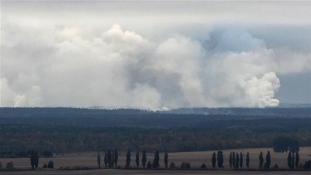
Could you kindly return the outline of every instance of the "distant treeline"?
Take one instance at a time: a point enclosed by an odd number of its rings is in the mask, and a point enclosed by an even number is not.
[[[43,116],[50,117],[67,115],[75,115],[79,116],[84,115],[98,115],[117,114],[121,115],[136,114],[144,115],[142,116],[153,114],[192,114],[215,115],[240,115],[263,116],[311,116],[311,107],[278,107],[256,108],[202,108],[185,108],[173,109],[165,111],[155,111],[139,109],[126,109],[122,108],[118,109],[103,109],[95,108],[91,109],[87,108],[67,108],[63,107],[55,108],[12,108],[6,107],[4,108],[0,108],[0,117],[5,117],[28,116]]]
[[[205,115],[212,114],[235,115],[249,115],[256,116],[260,115],[269,116],[276,116],[274,115],[281,116],[311,116],[311,107],[269,107],[265,108],[186,108],[174,109],[167,111],[164,112],[166,113],[179,114],[207,114]]]
[[[150,153],[156,150],[163,152],[218,150],[237,148],[251,148],[272,147],[274,138],[278,136],[286,136],[296,139],[300,144],[300,146],[307,146],[311,145],[311,118],[307,117],[296,117],[284,115],[271,116],[251,115],[223,115],[172,114],[148,111],[123,109],[113,110],[101,110],[62,108],[1,108],[0,113],[0,157],[20,157],[23,155],[27,155],[27,151],[35,149],[40,153],[47,151],[57,153],[95,151],[102,151],[111,148],[115,148],[121,151],[134,150],[145,150]]]
[[[136,109],[116,109],[112,110],[98,109],[66,108],[0,108],[0,125],[16,124],[27,125],[51,125],[56,126],[60,125],[86,127],[109,127],[113,126],[120,127],[170,127],[187,127],[204,125],[212,120],[221,120],[256,119],[277,118],[300,117],[311,117],[311,108],[200,108],[182,109],[167,111],[156,111],[158,112]],[[182,114],[182,110],[187,113],[189,114]],[[193,110],[192,114],[189,110]]]

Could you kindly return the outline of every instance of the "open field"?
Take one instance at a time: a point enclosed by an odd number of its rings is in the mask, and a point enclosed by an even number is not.
[[[109,169],[111,170],[105,169],[97,169],[95,170],[85,170],[63,171],[32,171],[24,172],[26,171],[20,172],[1,172],[1,175],[42,175],[40,174],[47,175],[99,175],[103,175],[101,174],[108,175],[143,175],[147,174],[154,175],[160,175],[158,174],[165,175],[179,174],[196,175],[202,174],[215,175],[269,175],[297,175],[295,174],[304,175],[309,175],[311,171],[255,171],[226,171],[210,170],[212,171],[204,170],[121,170]]]
[[[237,171],[228,171],[229,167],[228,156],[230,152],[244,152],[245,156],[248,151],[250,154],[250,168],[255,170],[258,166],[258,157],[261,150],[265,155],[267,151],[271,151],[271,166],[278,164],[279,168],[287,169],[287,153],[274,153],[272,148],[253,148],[251,149],[242,149],[224,150],[224,171],[220,171],[216,170],[207,172],[203,170],[202,171],[194,170],[174,170],[176,171],[168,170],[156,170],[158,171],[150,170],[107,170],[103,169],[99,170],[85,170],[74,171],[70,170],[64,171],[57,171],[57,174],[103,174],[101,173],[110,174],[181,174],[185,173],[190,174],[235,174],[249,174],[249,172]],[[70,166],[87,166],[96,168],[97,164],[96,157],[98,153],[92,152],[94,153],[76,153],[72,154],[56,155],[52,158],[40,158],[39,163],[39,167],[42,167],[44,163],[48,163],[49,160],[53,160],[55,168]],[[207,168],[211,168],[211,158],[214,151],[206,151],[202,152],[187,152],[169,153],[169,162],[174,162],[178,168],[182,162],[188,162],[191,164],[191,168],[199,168],[202,163],[206,163]],[[15,158],[13,159],[8,158],[4,159],[0,159],[4,167],[7,161],[13,161],[16,168],[25,168],[30,167],[30,162],[29,158]],[[304,162],[311,159],[310,155],[309,147],[302,147],[300,150],[300,162]],[[52,174],[56,171],[24,171],[22,172],[7,172],[4,174]],[[122,168],[125,164],[125,153],[120,152],[119,160],[119,164]],[[135,154],[133,151],[132,156],[131,167],[135,167]],[[160,167],[163,168],[164,167],[163,160],[164,155],[160,153]],[[147,154],[147,161],[152,161],[153,157],[153,154]],[[252,170],[252,174],[270,174],[273,172],[253,172]],[[286,171],[280,174],[296,174],[297,172]],[[299,174],[305,174],[311,172],[299,172]],[[103,157],[104,153],[101,153],[103,163]],[[244,170],[245,168],[245,158],[244,160]]]

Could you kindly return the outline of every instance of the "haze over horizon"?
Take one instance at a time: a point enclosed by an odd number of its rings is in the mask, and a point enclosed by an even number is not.
[[[144,108],[153,110],[184,107],[264,107],[277,106],[281,103],[311,103],[311,18],[311,2],[197,2],[190,1],[174,2],[140,2],[112,1],[81,2],[73,1],[65,2],[57,1],[41,2],[1,1],[1,82],[0,107],[53,107],[57,106],[86,107],[94,106],[134,108]]]

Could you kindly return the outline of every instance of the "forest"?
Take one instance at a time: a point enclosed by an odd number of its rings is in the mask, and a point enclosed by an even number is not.
[[[279,136],[286,136],[297,140],[300,146],[307,146],[311,145],[311,108],[284,108],[289,114],[287,115],[282,112],[282,108],[254,109],[254,115],[249,115],[245,114],[245,110],[250,112],[251,108],[221,109],[222,110],[240,111],[233,114],[181,114],[169,112],[157,112],[145,110],[129,109],[104,110],[98,109],[55,108],[1,108],[0,113],[0,157],[25,157],[29,156],[29,150],[36,149],[43,157],[47,152],[58,153],[62,153],[96,151],[103,151],[113,148],[121,151],[136,150],[151,152],[158,150],[161,152],[174,152],[195,151],[220,150],[238,148],[255,148],[272,147],[274,139]]]

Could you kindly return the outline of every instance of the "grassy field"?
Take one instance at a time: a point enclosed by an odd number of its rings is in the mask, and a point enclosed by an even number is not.
[[[244,156],[248,151],[250,154],[250,168],[254,169],[258,168],[258,157],[261,150],[264,154],[264,158],[267,151],[271,151],[271,166],[278,164],[279,168],[287,169],[287,153],[274,153],[272,148],[261,148],[259,149],[244,149],[224,150],[224,171],[208,171],[208,174],[235,174],[233,173],[242,174],[249,174],[249,172],[237,171],[230,171],[228,159],[229,153],[233,151],[236,152],[244,152]],[[74,154],[54,155],[54,158],[40,158],[39,163],[39,167],[42,167],[44,163],[48,163],[48,161],[53,160],[55,168],[70,166],[72,167],[77,166],[87,166],[96,168],[97,164],[97,153],[76,153]],[[208,168],[212,168],[211,164],[211,158],[214,151],[206,151],[202,152],[187,152],[169,153],[169,162],[174,162],[178,168],[182,162],[188,162],[191,164],[191,168],[199,168],[202,163],[206,164]],[[153,174],[181,174],[185,173],[190,174],[201,174],[206,173],[206,171],[188,170],[181,171],[173,170],[175,171],[169,170],[108,170],[102,169],[101,170],[97,170],[61,171],[57,171],[57,174],[103,174],[101,173],[110,174],[146,174],[144,173]],[[30,158],[4,158],[6,159],[0,159],[4,167],[8,161],[13,161],[16,168],[26,168],[30,167]],[[307,160],[311,160],[310,154],[309,147],[302,147],[300,150],[300,162],[304,162]],[[1,172],[1,174],[52,174],[56,171],[24,171],[22,172]],[[119,161],[119,165],[123,168],[125,164],[125,154],[127,153],[120,152]],[[131,167],[136,167],[135,162],[135,154],[133,151],[132,156]],[[163,168],[164,166],[163,159],[164,155],[160,153],[160,167]],[[153,154],[147,154],[147,161],[152,161],[153,157]],[[270,172],[252,172],[252,174],[270,174]],[[294,172],[287,171],[283,174],[293,174],[298,173]],[[246,169],[245,164],[245,156],[244,159],[244,169]],[[101,153],[103,163],[103,157],[104,153]],[[304,173],[309,173],[311,172],[298,172],[304,174]]]
[[[119,170],[98,169],[94,170],[86,170],[64,171],[32,171],[24,172],[26,171],[20,172],[1,172],[1,175],[42,175],[40,174],[47,175],[101,175],[143,175],[147,174],[154,175],[173,175],[178,174],[197,175],[201,174],[216,175],[229,175],[227,174],[234,175],[297,175],[295,174],[304,175],[309,175],[311,171],[298,171],[300,172],[294,171],[221,171],[215,170],[211,171],[203,170],[123,170]]]

